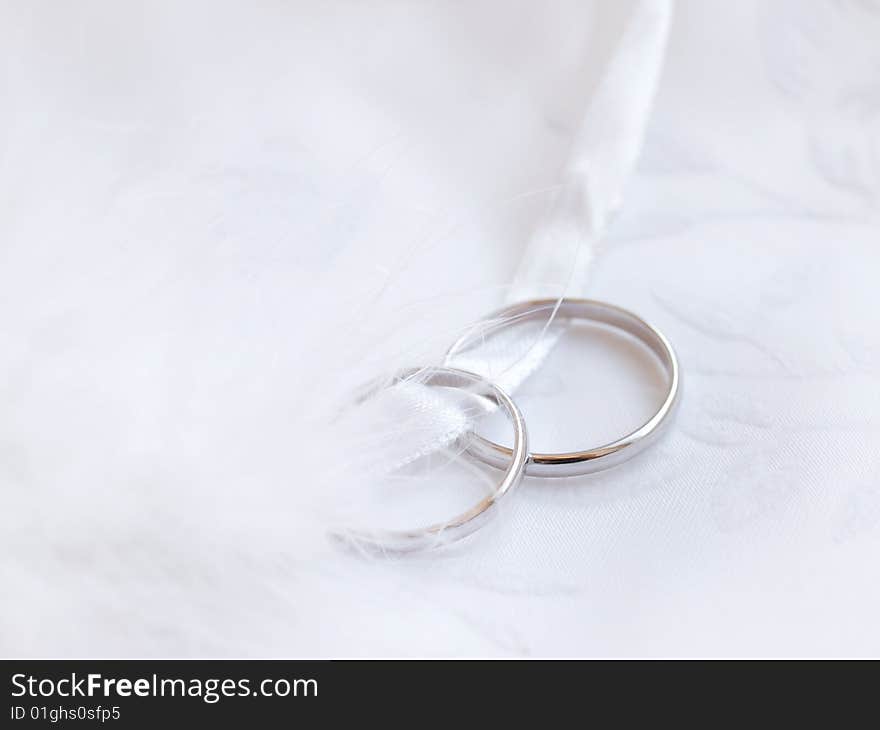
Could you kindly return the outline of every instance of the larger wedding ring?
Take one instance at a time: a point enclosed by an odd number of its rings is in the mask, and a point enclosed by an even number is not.
[[[493,332],[521,321],[553,317],[564,320],[582,320],[609,326],[629,334],[645,345],[657,356],[667,375],[667,389],[662,404],[650,419],[632,432],[612,442],[580,451],[557,453],[530,453],[525,470],[526,475],[545,477],[568,477],[598,472],[620,464],[639,453],[655,442],[670,423],[678,401],[681,387],[678,362],[674,351],[668,340],[655,328],[636,315],[622,308],[604,302],[588,299],[564,298],[560,299],[539,299],[520,302],[498,310],[487,317],[482,326],[468,332],[452,345],[447,353],[446,362],[454,362],[455,356],[485,340]],[[469,454],[489,464],[501,468],[510,463],[513,454],[511,449],[473,433],[473,442],[468,447]]]

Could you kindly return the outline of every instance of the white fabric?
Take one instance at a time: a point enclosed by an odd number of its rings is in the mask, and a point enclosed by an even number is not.
[[[367,448],[339,459],[330,416],[355,384],[404,364],[437,361],[456,334],[509,296],[521,253],[552,207],[584,120],[630,22],[651,3],[379,3],[301,7],[181,3],[5,4],[1,16],[4,117],[0,118],[0,479],[5,503],[0,518],[0,652],[4,655],[755,655],[878,654],[880,597],[880,312],[878,63],[880,10],[872,3],[710,1],[676,5],[644,146],[583,293],[627,306],[659,325],[679,349],[685,381],[684,401],[674,433],[645,456],[605,474],[553,484],[527,482],[484,536],[447,553],[402,560],[368,560],[326,547],[321,535],[360,474],[386,462],[381,429]],[[613,436],[649,409],[658,386],[637,355],[615,340],[564,338],[517,394],[540,449]],[[622,166],[594,193],[610,207],[625,176]],[[641,52],[660,57],[662,34],[646,32]]]

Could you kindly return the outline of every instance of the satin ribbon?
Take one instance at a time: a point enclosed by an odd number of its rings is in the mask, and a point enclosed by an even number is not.
[[[662,67],[672,13],[670,0],[640,0],[629,6],[615,5],[611,11],[624,14],[616,25],[619,35],[601,60],[602,68],[587,103],[558,192],[548,212],[536,227],[524,251],[506,301],[581,294],[586,287],[591,263],[601,248],[608,223],[622,198],[624,185],[638,158]],[[349,460],[348,467],[374,474],[391,472],[419,457],[446,446],[465,431],[472,419],[433,390],[413,381],[387,391],[347,413],[339,427],[350,436],[356,433],[362,459]],[[531,323],[500,330],[482,347],[466,351],[446,361],[448,365],[480,373],[511,393],[542,364],[563,330],[556,325]],[[400,425],[391,434],[375,425],[382,420]],[[486,327],[485,321],[473,326]]]

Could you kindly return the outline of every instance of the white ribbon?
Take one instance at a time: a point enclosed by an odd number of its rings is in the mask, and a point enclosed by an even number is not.
[[[507,297],[510,302],[539,297],[560,297],[585,290],[590,265],[602,242],[610,217],[620,203],[624,186],[641,149],[651,105],[661,71],[672,11],[672,0],[638,0],[630,5],[619,4],[603,10],[620,14],[613,26],[619,29],[616,42],[602,44],[608,51],[600,55],[602,67],[588,101],[557,196],[528,242]],[[358,440],[363,458],[349,458],[345,466],[357,473],[386,474],[412,461],[413,455],[424,455],[448,445],[472,423],[471,415],[465,419],[455,404],[439,405],[437,391],[409,382],[347,412],[341,425],[345,434],[363,434]],[[458,353],[447,364],[481,374],[511,393],[540,365],[554,345],[561,330],[546,323],[531,322],[498,331],[481,346]],[[394,422],[393,436],[376,426],[384,415],[386,422]],[[487,322],[477,322],[476,328],[486,327]],[[338,486],[339,474],[331,482]]]

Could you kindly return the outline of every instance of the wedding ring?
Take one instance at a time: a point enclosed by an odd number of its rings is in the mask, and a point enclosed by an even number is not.
[[[459,369],[441,366],[400,370],[392,378],[379,381],[356,400],[361,403],[379,390],[410,379],[422,385],[470,390],[486,399],[506,413],[513,427],[513,448],[505,450],[508,458],[495,460],[492,465],[504,470],[504,475],[493,492],[465,512],[442,522],[423,527],[405,530],[348,528],[332,532],[334,538],[372,552],[411,552],[437,548],[465,538],[481,527],[496,511],[500,500],[515,488],[522,479],[528,455],[527,431],[523,417],[518,407],[503,390],[480,375]],[[471,446],[470,432],[463,435],[466,450]]]
[[[610,443],[580,451],[561,453],[531,453],[524,471],[527,475],[545,477],[568,477],[598,472],[620,464],[641,452],[657,440],[670,423],[679,399],[681,386],[678,362],[672,346],[658,330],[634,314],[624,309],[601,301],[573,298],[528,300],[511,305],[494,312],[485,320],[484,325],[466,333],[450,347],[445,358],[447,362],[453,361],[455,356],[478,344],[492,333],[517,322],[546,318],[587,321],[609,326],[627,333],[648,347],[660,361],[667,375],[667,390],[663,401],[656,413],[645,423],[630,433]],[[468,448],[468,454],[500,469],[510,463],[513,453],[510,449],[473,433],[473,441]]]

